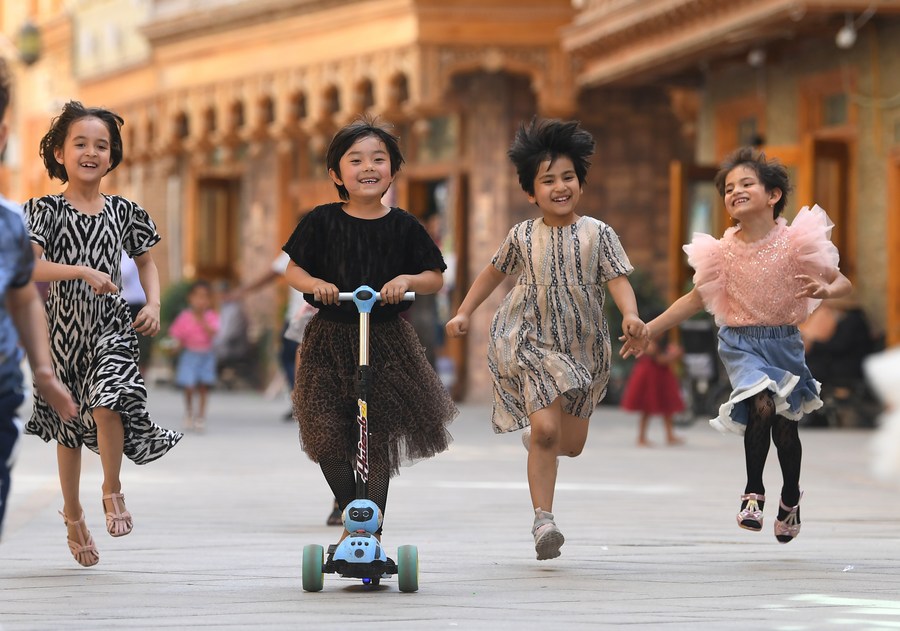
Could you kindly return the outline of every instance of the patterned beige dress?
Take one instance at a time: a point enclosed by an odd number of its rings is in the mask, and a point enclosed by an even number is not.
[[[513,227],[493,258],[492,265],[505,274],[518,275],[517,283],[505,298],[493,319],[487,360],[493,381],[493,429],[497,433],[519,430],[529,426],[529,415],[549,405],[558,397],[563,396],[563,411],[586,420],[606,393],[609,378],[611,347],[609,331],[603,308],[605,297],[604,283],[634,271],[616,233],[605,223],[590,217],[582,217],[573,224],[562,227],[549,227],[540,219],[527,220]]]

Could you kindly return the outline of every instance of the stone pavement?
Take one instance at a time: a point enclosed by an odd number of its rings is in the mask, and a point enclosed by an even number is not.
[[[395,577],[374,589],[327,574],[322,593],[303,593],[300,576],[302,546],[333,541],[338,531],[323,525],[332,500],[318,469],[299,451],[294,424],[280,420],[287,403],[250,393],[215,392],[206,434],[190,434],[163,460],[141,467],[125,462],[124,489],[137,526],[130,536],[113,540],[105,532],[101,508],[99,459],[85,451],[82,499],[102,560],[94,568],[80,568],[68,554],[52,445],[26,436],[15,474],[5,533],[0,546],[0,629],[4,631],[74,629],[346,629],[609,629],[875,629],[900,628],[900,489],[875,481],[867,471],[869,433],[864,430],[804,430],[802,536],[788,545],[779,545],[771,533],[781,476],[772,450],[766,477],[770,498],[762,534],[740,530],[733,521],[744,482],[741,440],[720,435],[701,422],[683,430],[684,447],[636,448],[636,418],[602,406],[596,413],[584,454],[562,462],[554,513],[567,538],[561,559],[534,561],[530,529],[532,517],[525,478],[525,454],[518,435],[493,436],[486,406],[466,405],[452,429],[456,440],[448,453],[406,469],[392,483],[384,541],[391,553],[401,544],[417,544],[420,557],[420,590],[413,594],[399,593]],[[159,387],[151,391],[151,412],[160,424],[177,427],[181,418],[179,394]],[[658,423],[652,436],[663,436]]]

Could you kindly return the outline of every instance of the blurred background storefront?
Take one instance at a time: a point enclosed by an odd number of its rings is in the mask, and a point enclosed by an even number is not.
[[[124,116],[125,162],[108,179],[108,189],[135,199],[150,210],[165,238],[155,252],[164,285],[195,276],[233,285],[264,273],[303,212],[337,197],[321,161],[332,132],[365,111],[395,124],[407,162],[391,194],[393,202],[426,220],[452,267],[440,305],[441,318],[450,313],[513,223],[533,215],[505,153],[517,125],[535,115],[580,119],[599,141],[580,210],[615,227],[640,274],[640,291],[667,301],[684,290],[690,278],[680,246],[694,229],[720,234],[727,219],[710,182],[717,161],[739,144],[756,143],[788,164],[796,187],[789,208],[819,202],[835,219],[843,270],[856,284],[868,318],[892,345],[900,338],[900,1],[690,0],[26,0],[1,4],[2,55],[16,58],[12,140],[0,168],[0,185],[10,198],[22,199],[59,190],[45,175],[37,153],[38,141],[63,103],[70,98],[113,109]],[[480,309],[470,338],[438,347],[458,398],[486,399],[490,385],[484,360],[489,322],[500,293]],[[284,291],[274,287],[248,305],[252,335],[259,340],[279,329]],[[33,59],[21,56],[23,36],[39,42]]]

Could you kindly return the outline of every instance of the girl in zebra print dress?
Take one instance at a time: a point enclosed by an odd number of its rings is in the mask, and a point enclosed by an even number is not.
[[[471,314],[509,274],[519,277],[497,311],[490,329],[488,363],[493,382],[493,429],[498,433],[521,430],[528,454],[527,475],[535,515],[532,530],[538,561],[558,557],[564,540],[552,514],[558,456],[576,457],[586,442],[589,416],[606,393],[610,370],[610,335],[603,310],[605,284],[623,316],[623,333],[630,338],[643,335],[645,324],[639,319],[634,292],[626,276],[633,270],[615,232],[604,222],[575,214],[595,144],[591,135],[576,122],[536,121],[519,129],[509,153],[529,201],[537,206],[543,216],[514,225],[489,265],[479,274],[446,330],[453,337],[467,334]]]
[[[147,212],[131,200],[100,193],[101,179],[122,161],[123,151],[120,129],[123,119],[111,112],[69,101],[41,142],[41,155],[50,176],[68,184],[63,193],[29,200],[24,207],[36,260],[34,280],[51,282],[46,306],[54,368],[59,379],[70,389],[79,411],[75,419],[63,421],[35,389],[33,413],[25,432],[57,442],[58,465],[64,504],[61,514],[67,527],[69,548],[77,562],[85,567],[98,563],[99,554],[86,524],[80,497],[81,445],[99,454],[103,471],[102,506],[109,534],[114,537],[130,534],[133,523],[121,492],[120,472],[123,455],[140,465],[164,456],[183,436],[151,423],[146,408],[147,392],[138,367],[137,334],[153,336],[159,331],[160,290],[158,272],[149,249],[161,239]],[[148,302],[132,322],[127,302],[122,298],[120,260],[123,251],[135,261]]]

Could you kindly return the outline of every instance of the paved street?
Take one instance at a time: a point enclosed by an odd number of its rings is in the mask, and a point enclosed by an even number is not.
[[[403,543],[418,545],[421,571],[418,594],[400,594],[394,578],[373,589],[327,574],[322,593],[303,593],[300,580],[302,546],[333,541],[338,531],[323,525],[332,500],[320,473],[298,449],[295,425],[281,421],[286,399],[268,400],[254,393],[214,393],[209,429],[203,435],[190,434],[164,459],[141,468],[126,462],[123,487],[136,524],[132,535],[115,540],[106,535],[101,507],[99,458],[86,451],[81,495],[102,560],[93,568],[78,567],[67,550],[53,447],[27,436],[14,476],[10,508],[0,551],[0,630],[63,629],[345,629],[560,629],[581,628],[802,630],[900,628],[900,489],[873,480],[866,469],[871,432],[863,430],[804,430],[802,535],[789,545],[779,545],[771,533],[781,476],[772,450],[766,477],[770,499],[763,533],[740,530],[733,521],[744,482],[741,440],[720,435],[701,422],[683,430],[684,447],[635,448],[636,418],[608,408],[598,409],[583,456],[562,462],[554,513],[567,539],[560,560],[534,561],[530,529],[532,517],[525,479],[525,453],[517,435],[496,437],[490,431],[487,406],[465,406],[452,431],[456,440],[447,454],[404,470],[392,485],[384,541],[390,552]],[[162,387],[151,392],[151,411],[161,425],[180,425],[180,395]],[[661,441],[662,429],[656,424],[650,437]]]

